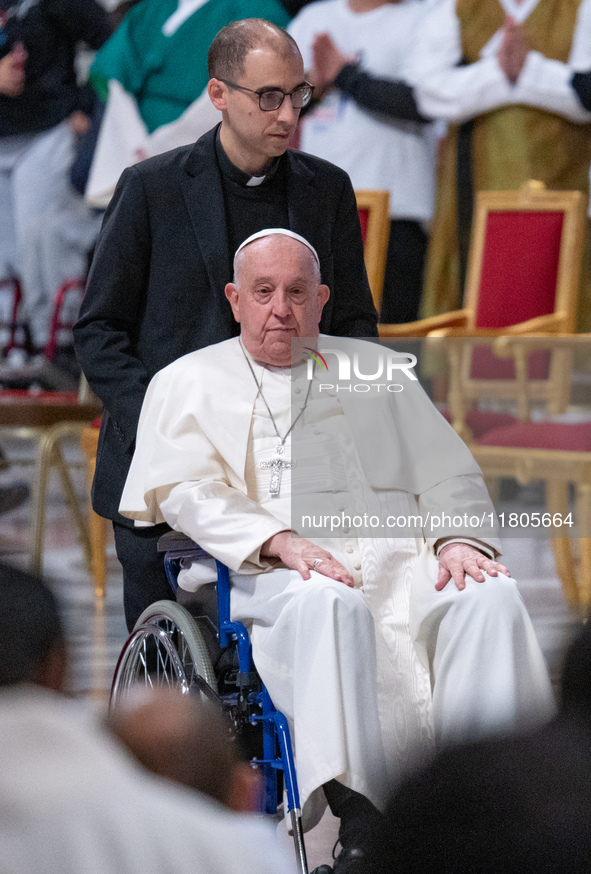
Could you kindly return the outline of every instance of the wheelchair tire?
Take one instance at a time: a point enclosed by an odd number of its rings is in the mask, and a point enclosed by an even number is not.
[[[192,617],[184,607],[172,601],[163,600],[155,603],[145,610],[139,618],[119,657],[111,689],[110,708],[116,708],[134,687],[155,688],[159,687],[177,689],[182,694],[196,693],[217,701],[217,683],[207,648],[200,630]]]

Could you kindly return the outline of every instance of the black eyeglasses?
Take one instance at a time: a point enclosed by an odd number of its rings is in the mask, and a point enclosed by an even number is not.
[[[308,83],[297,86],[292,92],[285,92],[279,89],[257,90],[250,89],[232,82],[222,79],[219,80],[231,88],[251,93],[257,95],[260,109],[263,111],[274,111],[280,108],[286,96],[290,97],[294,109],[301,109],[307,106],[311,99],[315,87]]]

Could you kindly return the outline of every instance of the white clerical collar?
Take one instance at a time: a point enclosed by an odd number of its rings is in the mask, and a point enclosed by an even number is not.
[[[260,185],[264,182],[267,177],[266,173],[265,175],[261,176],[254,176],[249,179],[246,183],[246,187],[255,187]]]
[[[539,0],[516,0],[500,0],[500,2],[507,15],[509,15],[514,19],[517,24],[521,24],[526,20],[533,10],[538,4]]]
[[[170,36],[174,34],[179,28],[191,15],[208,2],[208,0],[179,0],[177,9],[165,22],[162,28],[163,35]]]

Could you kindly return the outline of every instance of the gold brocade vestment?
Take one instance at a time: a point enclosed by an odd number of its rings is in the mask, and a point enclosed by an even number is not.
[[[550,112],[522,105],[509,105],[476,117],[464,126],[451,125],[441,148],[438,176],[436,207],[426,272],[421,316],[428,317],[461,307],[463,270],[460,263],[460,239],[466,244],[469,231],[469,221],[458,224],[458,203],[468,201],[477,190],[516,190],[529,179],[541,180],[549,189],[588,191],[588,172],[591,161],[591,125],[577,124]],[[566,63],[569,57],[580,0],[540,0],[522,25],[530,47],[549,58]],[[504,25],[505,11],[497,0],[457,0],[456,14],[460,24],[463,59],[468,64],[478,61],[483,48]],[[578,330],[591,330],[591,282],[587,265],[583,272],[578,312]],[[458,154],[461,138],[469,141],[467,173],[458,172]],[[585,266],[588,261],[588,251],[585,255]]]

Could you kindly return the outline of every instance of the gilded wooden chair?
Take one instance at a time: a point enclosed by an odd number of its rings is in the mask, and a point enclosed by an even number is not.
[[[25,340],[22,324],[17,320],[22,301],[22,292],[19,280],[14,277],[0,278],[0,291],[2,295],[0,302],[0,355],[6,355],[20,342]]]
[[[104,597],[106,593],[107,575],[107,523],[104,518],[95,513],[89,501],[89,511],[88,524],[92,575],[95,588],[96,597]],[[100,417],[81,430],[81,447],[87,459],[87,474],[89,498],[95,471],[100,425]]]
[[[376,309],[380,312],[385,271],[390,228],[389,209],[389,192],[377,190],[356,190],[355,192],[364,246],[364,259],[370,287]]]
[[[58,290],[56,295],[50,324],[49,339],[44,350],[45,356],[49,361],[53,361],[62,339],[61,335],[65,335],[66,344],[72,342],[72,331],[84,293],[86,281],[85,277],[77,277],[65,281]]]
[[[535,381],[530,378],[528,360],[541,352],[575,354],[575,359],[588,368],[591,361],[591,338],[588,334],[544,337],[515,337],[497,338],[494,351],[500,356],[512,356],[514,363],[515,380],[520,397],[518,414],[513,421],[488,430],[470,442],[470,448],[486,477],[512,477],[522,484],[537,480],[545,480],[547,515],[545,520],[535,520],[535,526],[544,528],[551,536],[557,571],[568,602],[587,616],[591,607],[591,392],[590,388],[578,408],[561,415],[553,415],[550,401],[541,406],[533,390]],[[569,487],[573,487],[575,496],[574,509],[569,506]],[[568,387],[563,406],[567,405],[571,381],[569,372]],[[578,556],[573,547],[578,542]],[[547,414],[540,420],[540,412]]]
[[[493,337],[568,332],[574,331],[585,227],[585,199],[580,191],[562,192],[546,190],[541,183],[529,182],[517,192],[478,192],[474,219],[463,310],[400,326],[379,325],[380,335],[391,337],[429,336],[434,344],[437,337],[444,346],[449,364],[448,415],[457,431],[466,439],[479,436],[492,427],[510,422],[521,402],[515,381],[513,361],[494,356]],[[528,359],[529,397],[547,402],[551,413],[559,413],[565,403],[569,374],[569,352],[565,349],[545,349]],[[486,402],[494,402],[496,410],[485,409]]]
[[[34,572],[41,573],[42,567],[46,504],[49,475],[52,468],[57,470],[66,501],[77,529],[89,569],[91,562],[91,551],[85,512],[81,510],[64,454],[64,443],[68,438],[79,437],[82,428],[100,414],[101,406],[88,387],[83,377],[78,391],[50,392],[38,392],[7,390],[0,391],[0,436],[8,436],[14,440],[35,440],[32,506],[31,515],[31,567]],[[29,457],[25,454],[19,461],[27,463]]]
[[[585,227],[585,198],[580,191],[548,191],[541,182],[530,181],[517,191],[489,191],[477,193],[471,240],[463,309],[402,325],[379,325],[380,335],[386,337],[413,337],[426,336],[437,331],[439,336],[486,337],[508,334],[556,333],[574,331]]]

